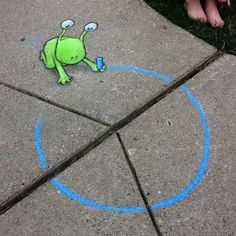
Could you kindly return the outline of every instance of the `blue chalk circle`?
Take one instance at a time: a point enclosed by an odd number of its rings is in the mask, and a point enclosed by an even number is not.
[[[103,57],[98,57],[95,59],[96,63],[97,69],[100,71],[103,67],[104,66]]]
[[[202,137],[203,149],[199,166],[197,171],[195,175],[191,181],[178,193],[167,199],[160,201],[157,200],[152,202],[151,206],[152,210],[169,207],[187,198],[190,194],[198,185],[202,179],[206,171],[209,159],[210,153],[210,135],[206,117],[202,108],[198,100],[194,96],[183,84],[180,88],[183,94],[186,96],[197,112],[201,123],[203,133]],[[119,213],[142,213],[147,211],[145,205],[131,206],[120,206],[110,205],[95,201],[85,197],[81,196],[80,193],[71,189],[64,184],[57,178],[53,178],[50,182],[60,193],[66,196],[70,199],[91,208],[98,210],[114,212]],[[34,143],[37,156],[40,167],[44,170],[47,170],[49,167],[47,160],[45,158],[41,142],[41,134],[43,119],[43,115],[44,114],[40,113],[37,118],[34,128]],[[163,81],[170,84],[173,80],[170,78],[157,72],[132,66],[122,65],[107,66],[107,71],[129,71],[147,75]]]

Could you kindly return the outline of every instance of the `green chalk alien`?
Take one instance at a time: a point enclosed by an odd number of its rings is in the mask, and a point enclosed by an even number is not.
[[[40,58],[44,63],[45,67],[49,69],[56,68],[59,76],[58,83],[63,84],[69,83],[71,81],[71,77],[67,74],[63,67],[63,66],[68,65],[72,65],[80,63],[82,61],[88,65],[92,71],[98,71],[103,72],[106,68],[104,64],[101,68],[98,68],[96,64],[91,60],[86,57],[86,50],[84,44],[84,38],[87,33],[96,30],[98,26],[97,23],[92,22],[85,25],[84,30],[81,34],[79,38],[67,36],[64,36],[65,32],[74,25],[73,20],[65,20],[61,25],[62,31],[59,37],[53,38],[49,40],[45,43],[44,48],[40,53]]]

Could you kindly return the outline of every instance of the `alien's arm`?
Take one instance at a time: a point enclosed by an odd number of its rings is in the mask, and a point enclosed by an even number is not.
[[[96,64],[91,60],[85,57],[83,60],[83,62],[87,64],[90,68],[91,70],[97,72],[98,70]]]

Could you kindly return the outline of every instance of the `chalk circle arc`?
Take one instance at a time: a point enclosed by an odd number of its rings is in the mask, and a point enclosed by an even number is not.
[[[186,95],[189,100],[197,112],[202,126],[203,133],[202,138],[203,146],[203,150],[201,156],[201,161],[196,174],[193,178],[180,192],[173,196],[165,200],[159,201],[155,201],[151,204],[151,208],[154,210],[161,208],[169,207],[187,198],[190,194],[197,186],[200,182],[204,175],[207,168],[208,163],[210,154],[210,135],[206,117],[202,108],[199,102],[194,96],[183,84],[180,88],[183,94]],[[79,192],[71,190],[71,189],[62,183],[56,177],[49,181],[61,193],[68,197],[68,198],[86,206],[98,210],[108,211],[120,213],[142,213],[147,211],[145,206],[118,206],[110,205],[95,201],[85,197],[81,196]],[[48,169],[49,165],[45,157],[41,143],[41,134],[43,115],[44,114],[40,113],[37,118],[34,128],[34,143],[37,156],[40,167],[44,170]],[[107,67],[107,71],[125,71],[134,72],[150,76],[165,82],[167,84],[172,82],[173,80],[169,77],[157,72],[133,66],[123,65],[111,65]]]

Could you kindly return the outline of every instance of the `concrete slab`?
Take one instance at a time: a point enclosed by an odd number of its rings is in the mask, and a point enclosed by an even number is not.
[[[153,70],[160,72],[175,79],[187,71],[214,52],[214,48],[173,24],[158,14],[142,1],[127,0],[113,1],[75,1],[71,0],[65,1],[60,0],[44,1],[40,0],[36,1],[26,0],[23,5],[20,1],[1,2],[1,8],[2,36],[0,40],[0,51],[1,55],[0,76],[1,81],[27,90],[102,120],[112,123],[117,121],[152,97],[163,87],[163,83],[150,77],[129,72],[118,73],[112,72],[98,73],[92,73],[86,66],[66,68],[68,73],[75,78],[70,85],[62,87],[55,83],[57,77],[54,71],[46,70],[39,58],[39,53],[46,41],[51,38],[58,36],[60,32],[60,22],[68,18],[73,18],[76,24],[67,34],[76,36],[81,33],[83,25],[91,20],[99,22],[99,30],[86,36],[86,44],[88,55],[92,60],[98,56],[103,56],[106,64],[113,65],[125,64]]]
[[[202,141],[201,139],[202,133],[200,121],[194,108],[185,96],[178,92],[173,92],[174,95],[169,95],[135,120],[129,124],[120,131],[121,136],[131,160],[137,172],[144,191],[150,202],[167,199],[178,193],[192,179],[196,172],[200,162],[202,147]]]
[[[82,235],[102,235],[100,236],[109,235],[156,235],[154,228],[147,214],[145,213],[138,214],[118,213],[96,210],[69,199],[50,184],[47,184],[41,187],[28,197],[0,216],[0,229],[2,235]],[[118,206],[127,205],[142,205],[142,200],[137,189],[118,140],[116,136],[112,136],[85,156],[63,172],[58,177],[58,181],[69,188],[74,192],[78,191],[84,197],[97,201]]]
[[[89,142],[106,129],[106,127],[74,114],[47,104],[36,99],[2,86],[0,86],[0,108],[1,112],[0,121],[0,147],[1,151],[0,156],[0,180],[1,184],[0,193],[0,201],[2,201],[17,191],[18,191],[43,172],[39,166],[35,150],[34,141],[34,127],[36,120],[40,113],[43,113],[42,140],[42,147],[50,167],[74,152]]]
[[[235,235],[236,225],[235,217],[236,211],[236,180],[235,173],[236,169],[234,136],[236,129],[235,122],[236,118],[235,113],[236,98],[235,93],[236,84],[235,77],[236,59],[232,56],[226,55],[215,62],[191,80],[186,85],[198,100],[206,115],[211,137],[211,148],[210,157],[206,173],[201,182],[185,200],[168,207],[155,210],[156,219],[164,235]],[[183,95],[180,88],[166,98],[140,117],[121,132],[122,138],[126,145],[143,187],[151,203],[155,200],[162,200],[175,195],[189,183],[197,173],[203,148],[201,137],[203,133],[196,111],[191,107],[189,102]]]

